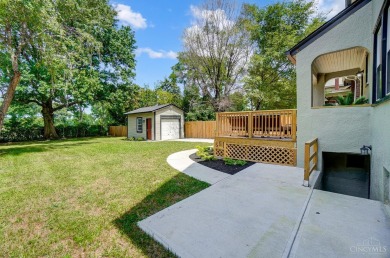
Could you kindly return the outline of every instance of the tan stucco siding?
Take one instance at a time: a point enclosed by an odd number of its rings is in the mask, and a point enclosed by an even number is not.
[[[370,129],[369,125],[370,121],[371,107],[353,107],[343,108],[339,107],[329,108],[312,108],[312,62],[320,55],[359,46],[366,48],[369,52],[368,77],[368,82],[372,81],[373,36],[372,11],[372,3],[369,3],[350,16],[302,50],[296,56],[297,64],[296,68],[297,74],[297,106],[298,112],[297,163],[299,167],[303,167],[304,163],[304,143],[316,137],[319,139],[319,167],[322,167],[322,151],[337,152],[345,152],[360,153],[360,147],[364,144],[371,144]],[[314,95],[322,97],[323,92],[317,88],[314,91]],[[371,93],[371,85],[363,90]],[[322,87],[324,82],[319,78],[317,78],[318,82]]]
[[[362,107],[345,107],[311,108],[312,96],[312,69],[311,65],[314,59],[320,55],[332,52],[359,46],[365,47],[369,52],[368,69],[368,86],[364,88],[364,95],[371,100],[373,80],[373,47],[374,29],[383,1],[372,1],[302,50],[296,55],[297,65],[297,96],[298,120],[297,161],[299,168],[304,166],[304,143],[313,138],[319,138],[319,168],[322,169],[322,152],[331,152],[360,153],[360,148],[364,145],[372,145],[371,162],[371,194],[370,198],[383,201],[385,189],[386,174],[390,169],[390,138],[387,131],[390,126],[390,101],[385,102],[378,105]]]
[[[384,176],[385,170],[390,171],[390,137],[389,133],[390,123],[390,100],[377,106],[373,107],[371,121],[372,148],[371,163],[371,199],[377,199],[383,201],[384,194],[383,194],[386,189],[384,189],[384,180],[390,180]]]
[[[374,26],[377,21],[380,13],[381,9],[383,5],[384,0],[373,0],[371,1],[372,7],[372,12],[371,21]]]
[[[181,117],[180,122],[181,122],[180,127],[180,138],[184,138],[184,116],[183,111],[179,109],[174,106],[169,106],[167,107],[156,111],[156,140],[161,140],[161,127],[160,129],[161,121],[161,116],[179,116]]]
[[[136,138],[140,137],[147,138],[146,125],[146,120],[147,118],[151,118],[152,120],[152,139],[154,139],[154,123],[153,119],[154,117],[152,112],[148,112],[150,113],[144,113],[134,114],[128,115],[128,137],[136,137]],[[143,128],[142,133],[137,133],[136,124],[136,118],[138,117],[142,117],[144,122],[143,123]]]

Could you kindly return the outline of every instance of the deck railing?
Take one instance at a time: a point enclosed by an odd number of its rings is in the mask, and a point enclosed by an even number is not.
[[[296,140],[296,110],[291,109],[289,110],[279,110],[259,111],[237,112],[229,112],[217,113],[216,122],[217,120],[217,129],[216,136],[255,138],[257,137],[262,138],[266,137],[285,138]]]
[[[318,154],[318,140],[317,138],[312,140],[305,143],[305,153],[304,174],[304,184],[305,186],[309,186],[309,181],[310,175],[316,168],[317,170]]]

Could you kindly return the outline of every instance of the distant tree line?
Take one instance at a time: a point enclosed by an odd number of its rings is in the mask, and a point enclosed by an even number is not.
[[[184,109],[187,120],[214,120],[216,112],[285,108],[296,108],[295,69],[283,53],[325,22],[324,15],[317,12],[315,1],[289,0],[262,7],[246,4],[238,6],[231,0],[211,0],[193,9],[195,20],[183,33],[183,51],[178,54],[178,63],[172,67],[171,74],[152,87],[135,85],[134,81],[136,64],[135,59],[136,44],[133,30],[127,26],[119,26],[116,19],[116,12],[108,0],[62,1],[40,0],[6,0],[0,2],[0,141],[40,139],[102,135],[107,134],[107,126],[124,124],[127,120],[123,113],[137,108],[159,104],[172,103]]]
[[[294,66],[285,56],[285,52],[325,22],[325,14],[317,12],[316,1],[298,0],[284,1],[262,7],[252,4],[243,4],[240,8],[236,6],[234,1],[224,0],[207,1],[199,9],[193,25],[185,30],[183,37],[184,49],[179,55],[179,63],[173,67],[173,72],[179,75],[177,81],[182,83],[184,87],[184,108],[187,113],[187,120],[211,120],[215,118],[215,112],[270,109],[296,108],[296,76]]]

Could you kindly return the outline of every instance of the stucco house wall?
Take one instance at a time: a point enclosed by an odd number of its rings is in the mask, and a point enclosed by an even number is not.
[[[322,168],[322,151],[360,153],[360,148],[363,144],[367,145],[372,144],[370,134],[369,126],[371,111],[372,107],[328,107],[312,108],[312,62],[320,55],[360,46],[366,48],[369,53],[369,63],[368,80],[372,82],[372,59],[373,45],[372,2],[370,2],[300,51],[296,54],[297,88],[297,105],[298,113],[297,120],[298,126],[297,149],[297,164],[300,168],[304,166],[304,143],[316,137],[319,139],[319,168]],[[317,88],[313,90],[316,96],[324,94]],[[370,85],[367,89],[371,92]],[[317,82],[322,80],[318,77]]]
[[[365,47],[368,52],[368,86],[364,88],[364,94],[372,102],[373,68],[373,49],[374,29],[384,1],[370,1],[370,2],[300,51],[296,54],[298,115],[297,160],[299,168],[304,166],[304,143],[313,138],[319,138],[319,168],[322,169],[322,152],[360,153],[360,148],[364,145],[372,145],[371,160],[371,172],[370,198],[382,201],[389,198],[390,192],[390,180],[389,176],[390,166],[390,137],[388,133],[390,126],[390,98],[378,104],[372,105],[337,107],[312,107],[320,104],[315,98],[322,95],[323,78],[318,78],[312,75],[312,63],[319,55],[356,47]]]
[[[384,201],[384,191],[390,192],[390,189],[384,189],[387,180],[387,188],[390,183],[386,173],[390,172],[390,137],[388,129],[390,128],[390,100],[376,105],[372,108],[371,125],[372,142],[371,169],[371,198]],[[373,12],[372,21],[373,27],[376,23],[382,7],[383,1],[372,0]]]
[[[384,191],[390,191],[390,189],[384,189],[385,184],[386,180],[389,184],[389,178],[386,177],[386,173],[390,172],[390,137],[389,133],[390,123],[390,102],[389,100],[386,102],[373,107],[371,119],[372,148],[371,163],[371,198],[383,201],[384,199]]]

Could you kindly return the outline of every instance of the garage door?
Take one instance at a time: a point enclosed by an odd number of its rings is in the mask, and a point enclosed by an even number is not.
[[[179,119],[165,118],[161,120],[161,138],[162,140],[175,139],[179,139],[180,137],[180,124]]]

